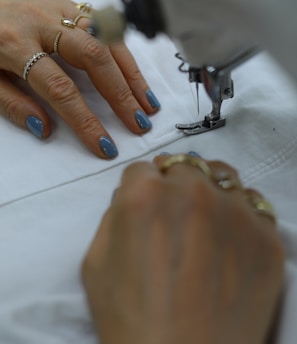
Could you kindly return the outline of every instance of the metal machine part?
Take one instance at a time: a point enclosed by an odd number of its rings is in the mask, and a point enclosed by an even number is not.
[[[202,83],[212,103],[212,109],[210,113],[205,116],[203,120],[187,124],[176,124],[176,128],[183,131],[187,135],[193,135],[202,133],[219,128],[225,125],[226,119],[221,116],[221,107],[223,101],[234,96],[234,86],[231,77],[231,71],[257,53],[258,49],[254,48],[250,48],[240,53],[227,62],[220,66],[207,65],[199,66],[190,66],[187,71],[189,74],[189,81],[196,83],[198,110],[199,115],[198,84]],[[125,15],[128,22],[133,24],[137,29],[145,34],[149,38],[155,37],[158,33],[167,31],[164,10],[159,0],[122,0],[125,6]],[[187,39],[184,35],[180,40]],[[183,61],[182,65],[187,62],[180,57]]]
[[[142,32],[148,38],[153,38],[159,33],[166,33],[180,44],[184,51],[186,58],[190,57],[188,72],[190,82],[195,82],[198,96],[198,84],[202,83],[212,103],[212,111],[205,116],[203,120],[188,124],[176,124],[176,128],[181,130],[187,135],[198,134],[224,126],[226,121],[221,115],[221,108],[223,100],[234,97],[234,89],[231,77],[231,71],[257,53],[258,49],[246,43],[242,46],[242,41],[234,32],[219,33],[217,25],[206,26],[208,30],[200,30],[202,24],[196,18],[199,9],[196,0],[174,0],[122,0],[123,5],[123,14],[111,9],[107,12],[94,11],[93,17],[95,36],[108,43],[121,39],[127,26],[131,26]],[[204,54],[202,60],[194,58],[199,54],[203,53],[200,44],[202,40],[206,50],[210,50]],[[211,54],[211,41],[221,47]],[[183,17],[178,18],[182,11]],[[205,62],[198,63],[197,61],[203,61],[205,57]],[[229,39],[228,33],[232,37]],[[211,61],[216,61],[214,65]]]
[[[183,61],[179,68],[180,71],[189,73],[189,81],[196,84],[198,114],[199,116],[199,102],[198,85],[202,82],[208,95],[212,102],[212,111],[204,117],[204,119],[193,123],[185,124],[176,124],[176,128],[183,131],[187,135],[195,135],[224,126],[226,122],[225,118],[221,117],[221,107],[223,99],[232,98],[234,94],[233,87],[233,82],[230,73],[225,74],[218,78],[216,72],[215,68],[211,67],[195,68],[192,67],[186,68],[186,61],[182,58],[180,54],[176,54],[176,57]]]
[[[234,88],[233,81],[231,78],[231,71],[238,66],[250,58],[258,52],[258,49],[253,48],[238,56],[227,64],[219,68],[211,66],[207,66],[200,68],[190,68],[186,71],[189,73],[189,82],[196,82],[196,87],[198,90],[198,83],[202,83],[212,103],[212,111],[204,117],[204,119],[193,123],[185,124],[176,124],[176,128],[182,130],[187,135],[193,135],[202,133],[219,128],[225,125],[226,121],[225,117],[221,117],[221,108],[223,100],[233,98],[234,94]],[[181,66],[180,70],[184,71]],[[182,59],[179,55],[178,58]],[[183,65],[186,61],[183,61]]]
[[[184,134],[189,135],[194,135],[202,133],[219,128],[225,125],[226,121],[225,117],[221,117],[221,109],[222,101],[228,98],[232,98],[234,94],[233,87],[233,82],[230,73],[224,75],[218,79],[213,79],[211,73],[213,70],[209,71],[208,67],[200,69],[200,78],[201,78],[207,93],[212,101],[212,108],[211,112],[204,117],[204,119],[193,123],[185,124],[176,124],[176,128],[183,131]]]

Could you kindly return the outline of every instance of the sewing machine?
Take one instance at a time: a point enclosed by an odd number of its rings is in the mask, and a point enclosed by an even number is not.
[[[108,43],[122,39],[126,26],[132,26],[143,33],[149,38],[153,38],[159,33],[166,33],[174,40],[181,52],[178,56],[182,61],[181,70],[188,72],[189,76],[189,81],[195,83],[198,97],[198,84],[202,83],[212,103],[212,111],[205,116],[203,120],[188,124],[176,124],[176,128],[180,129],[187,135],[198,134],[224,126],[226,120],[221,114],[221,108],[223,100],[234,97],[234,89],[231,71],[257,53],[259,49],[247,37],[225,25],[214,17],[204,14],[198,0],[122,0],[123,10],[119,12],[112,7],[108,7],[102,10],[93,12],[93,22],[92,29],[97,37]],[[186,70],[182,68],[186,65],[188,66]]]

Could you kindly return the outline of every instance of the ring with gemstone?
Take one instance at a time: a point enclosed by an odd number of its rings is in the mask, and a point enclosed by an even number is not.
[[[70,28],[74,29],[76,26],[76,24],[74,20],[67,18],[63,18],[62,17],[61,22],[62,25],[67,27]]]
[[[35,53],[31,58],[29,58],[24,67],[23,74],[23,79],[26,80],[29,73],[34,64],[42,58],[44,57],[48,57],[49,55],[48,53],[44,52],[37,52],[39,53]]]

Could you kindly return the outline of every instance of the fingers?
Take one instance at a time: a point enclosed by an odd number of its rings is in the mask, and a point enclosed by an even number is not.
[[[208,161],[207,163],[209,167],[211,170],[212,178],[219,188],[226,191],[231,192],[238,193],[242,193],[243,189],[243,187],[237,171],[234,168],[227,164],[221,161]]]
[[[113,110],[121,120],[133,133],[142,134],[150,130],[152,126],[151,122],[145,112],[152,113],[159,109],[160,105],[139,71],[134,60],[131,60],[131,56],[123,45],[119,45],[109,48],[101,43],[96,39],[78,28],[74,30],[66,30],[62,34],[59,41],[59,54],[70,64],[78,68],[86,70],[90,78],[97,89],[108,102]]]
[[[25,76],[32,89],[47,102],[65,121],[75,132],[85,145],[98,156],[109,159],[117,156],[118,152],[114,142],[102,125],[87,106],[77,88],[71,80],[47,55],[54,51],[58,52],[65,61],[78,68],[85,70],[97,89],[107,101],[126,127],[136,134],[143,134],[151,129],[152,124],[147,115],[155,112],[159,109],[160,105],[141,74],[132,56],[124,44],[115,45],[109,49],[85,31],[90,23],[88,17],[89,3],[84,3],[88,8],[82,8],[70,1],[61,0],[60,4],[53,4],[49,2],[41,6],[34,0],[30,4],[19,2],[20,10],[23,14],[24,22],[21,26],[9,27],[9,33],[12,38],[1,50],[1,68],[22,77],[25,64],[29,61],[30,65]],[[50,133],[50,122],[44,110],[30,98],[28,98],[3,78],[3,85],[0,102],[7,117],[11,118],[16,123],[27,128],[39,137],[47,137]],[[15,13],[8,4],[3,10],[3,16],[7,18],[12,10],[12,21],[17,22]],[[68,27],[63,24],[63,17],[75,23],[72,28]],[[12,105],[8,93],[19,101]],[[30,59],[35,54],[39,54],[37,58]],[[21,55],[14,52],[22,51]]]
[[[31,69],[27,79],[28,83],[36,93],[48,102],[51,106],[74,131],[84,144],[94,153],[100,157],[109,159],[117,156],[118,152],[114,142],[98,120],[88,107],[83,99],[74,83],[54,61],[48,57],[44,57],[36,62]]]
[[[50,121],[48,116],[42,107],[35,101],[30,97],[26,95],[19,89],[13,85],[11,81],[4,73],[0,73],[0,105],[2,114],[15,124],[28,130],[34,135],[39,138],[45,138],[49,136],[51,132],[51,128]]]
[[[234,192],[242,191],[243,188],[237,172],[235,169],[223,162],[219,161],[207,161],[203,159],[197,154],[193,152],[189,152],[188,154],[172,155],[165,155],[159,156],[154,158],[154,162],[156,163],[160,170],[167,174],[180,174],[186,180],[185,176],[188,174],[187,171],[193,173],[198,174],[202,176],[210,182],[217,185],[221,189],[226,190],[230,190]]]
[[[193,190],[194,184],[196,189],[202,189],[202,186],[209,185],[207,186],[213,185],[221,194],[225,200],[226,204],[232,200],[233,204],[244,206],[244,208],[248,208],[250,213],[252,212],[257,215],[259,215],[266,219],[263,221],[270,221],[270,224],[275,224],[276,218],[272,205],[265,199],[261,193],[256,190],[243,188],[242,184],[237,171],[229,165],[221,161],[206,161],[198,157],[194,157],[189,155],[172,155],[167,156],[161,156],[155,157],[154,161],[157,165],[161,172],[165,173],[168,177],[184,180],[184,186],[190,183]],[[211,193],[211,188],[207,191],[205,192]],[[200,185],[196,183],[199,179]]]
[[[159,110],[160,104],[158,100],[147,84],[131,53],[123,43],[119,43],[111,46],[109,48],[113,57],[117,63],[121,70],[128,84],[131,89],[133,94],[138,101],[141,105],[146,113],[150,114],[154,113]]]
[[[244,190],[247,203],[248,203],[251,209],[257,216],[259,215],[263,218],[264,222],[265,220],[269,222],[269,224],[274,223],[272,224],[276,224],[276,216],[273,207],[258,190],[248,188]]]
[[[141,72],[138,67],[136,62],[133,56],[129,50],[123,42],[119,42],[108,47],[112,56],[122,73],[135,98],[143,108],[146,113],[150,114],[154,113],[158,111],[160,107],[160,103],[154,94],[150,89]],[[74,21],[76,22],[78,28],[87,31],[91,23],[90,16],[87,11],[81,12],[80,11],[78,15],[74,13],[74,8],[72,8],[71,13],[71,18],[75,17]]]
[[[145,208],[146,206],[154,197],[155,192],[160,190],[161,185],[164,181],[162,176],[159,170],[155,164],[147,162],[136,162],[128,166],[124,171],[121,178],[121,182],[120,186],[117,190],[113,202],[120,198],[121,200],[124,194],[125,200],[125,204],[131,203],[135,203],[135,207],[141,208]]]
[[[145,161],[141,161],[130,164],[128,167],[127,166],[123,173],[121,179],[121,184],[128,184],[134,182],[139,179],[140,180],[142,180],[143,175],[144,175],[161,178],[162,176],[158,168],[155,164]]]

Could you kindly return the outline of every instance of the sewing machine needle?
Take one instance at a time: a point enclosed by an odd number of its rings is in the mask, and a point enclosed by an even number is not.
[[[198,117],[199,115],[200,110],[199,101],[199,84],[200,83],[196,82],[196,91],[197,103],[197,107]]]

